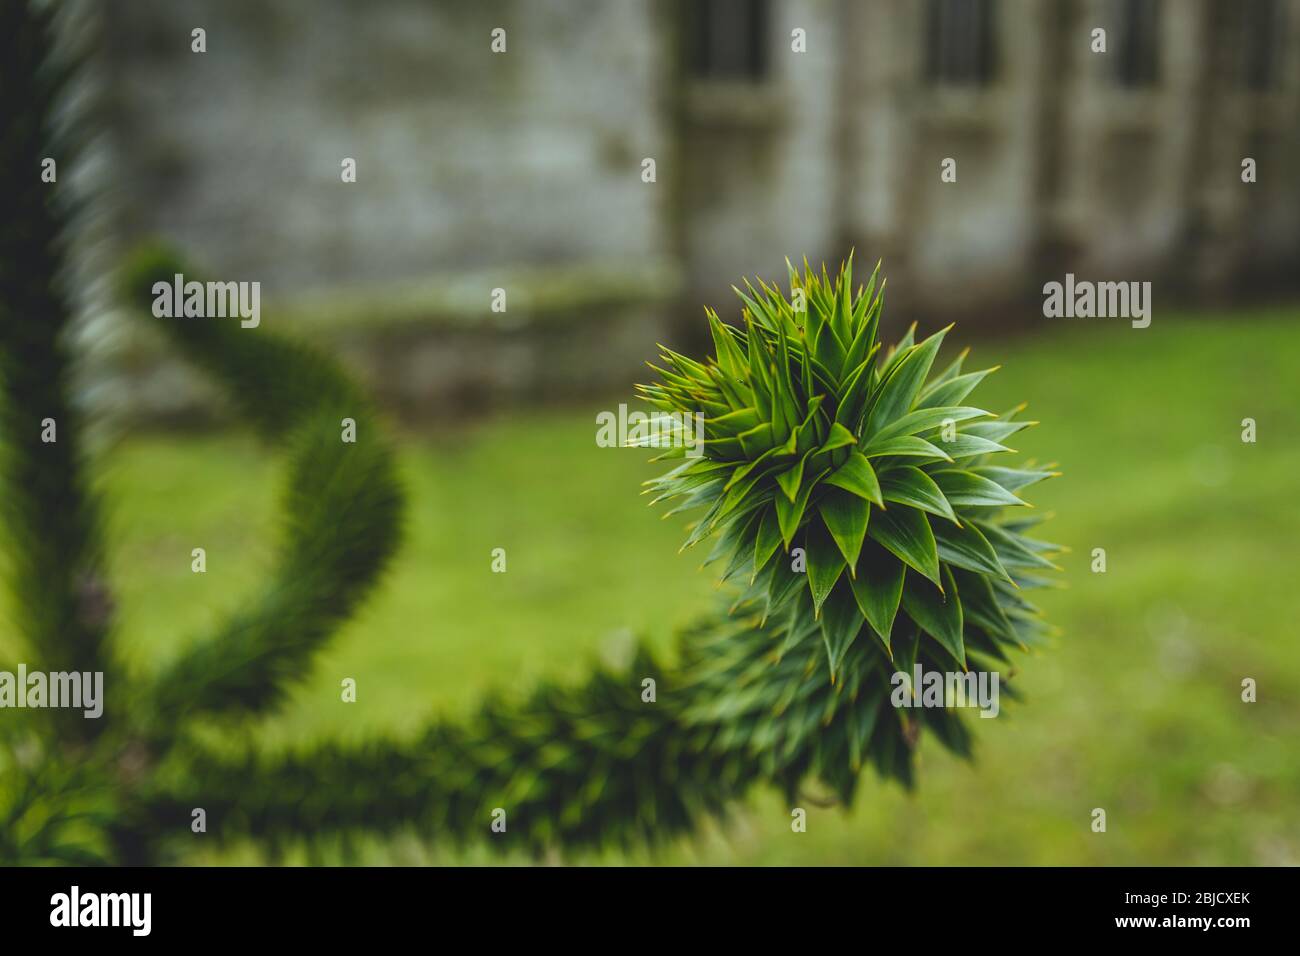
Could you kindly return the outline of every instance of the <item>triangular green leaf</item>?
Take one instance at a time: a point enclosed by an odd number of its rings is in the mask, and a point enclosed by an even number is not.
[[[823,638],[827,649],[829,666],[833,681],[837,674],[846,652],[862,628],[863,619],[847,581],[839,581],[823,604],[820,622]]]
[[[838,448],[856,444],[857,439],[844,425],[837,421],[832,424],[829,435],[818,451],[829,451]]]
[[[814,487],[820,479],[820,476],[810,479],[805,479],[795,500],[791,501],[783,494],[777,494],[774,498],[779,526],[783,542],[788,550],[805,512],[809,497]]]
[[[1018,643],[1017,635],[987,576],[969,571],[957,570],[953,575],[960,589],[964,620],[967,625],[974,624],[990,634],[999,636],[1013,643]]]
[[[895,467],[881,477],[881,490],[885,501],[908,505],[956,522],[956,517],[948,501],[933,480],[925,472],[914,466],[904,465]]]
[[[956,506],[1002,506],[1015,505],[1024,506],[1028,504],[988,478],[970,472],[944,469],[931,472],[931,476],[950,503]]]
[[[961,605],[951,570],[944,566],[943,571],[944,590],[940,592],[932,583],[914,575],[908,575],[903,588],[902,605],[909,617],[965,667],[965,652],[962,633],[963,621]]]
[[[867,500],[883,506],[883,500],[880,487],[871,464],[861,452],[854,450],[846,462],[828,476],[825,482],[839,487]]]
[[[956,423],[987,416],[992,414],[977,408],[966,406],[946,406],[920,409],[903,415],[891,422],[886,423],[871,436],[872,443],[878,443],[897,436],[916,434],[932,429],[948,421]]]
[[[805,540],[809,589],[813,599],[815,616],[820,615],[821,606],[845,568],[846,564],[843,556],[829,533],[821,522],[813,521],[808,525],[808,532]]]
[[[911,567],[935,583],[939,583],[939,564],[934,534],[924,513],[916,509],[904,508],[895,508],[879,512],[873,516],[868,529],[869,535]]]
[[[829,532],[852,571],[856,565],[867,531],[870,506],[866,499],[838,488],[831,488],[819,501],[818,508]]]
[[[1013,492],[1046,479],[1059,476],[1058,472],[1053,471],[1017,469],[987,465],[969,469],[974,473],[990,479],[1008,491]]]
[[[775,477],[778,485],[786,498],[793,502],[796,498],[803,475],[804,467],[809,455],[805,454],[797,460],[793,466],[786,470],[777,473]]]
[[[939,555],[942,560],[958,567],[1011,581],[1007,571],[1000,561],[992,545],[971,522],[957,527],[941,524],[935,533]]]
[[[875,633],[881,640],[887,651],[891,651],[890,638],[894,619],[899,605],[906,566],[875,542],[867,542],[859,559],[856,576],[851,581],[852,590],[859,608]]]
[[[949,326],[931,336],[904,355],[890,371],[881,388],[868,417],[868,434],[887,426],[908,412],[912,407],[919,393]]]
[[[754,552],[754,567],[755,571],[763,568],[781,543],[781,536],[775,508],[765,506],[762,510],[759,524],[755,535]]]
[[[948,454],[939,447],[916,436],[898,436],[880,442],[870,441],[863,450],[863,454],[869,458],[889,456],[901,456],[931,458],[942,461],[950,460]]]
[[[917,407],[922,408],[944,405],[954,405],[964,400],[985,377],[996,369],[991,369],[955,376],[946,380],[937,380],[926,386]]]

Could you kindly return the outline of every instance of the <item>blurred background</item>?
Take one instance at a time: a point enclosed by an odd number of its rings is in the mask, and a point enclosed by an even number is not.
[[[500,2],[130,1],[101,16],[104,147],[100,172],[117,194],[111,236],[124,243],[164,237],[213,277],[261,281],[270,321],[345,348],[392,404],[421,417],[449,406],[532,400],[630,382],[658,339],[698,335],[704,303],[734,315],[731,286],[745,276],[784,278],[784,260],[885,259],[895,326],[916,318],[963,322],[964,332],[1041,327],[1041,286],[1071,270],[1081,279],[1152,280],[1157,303],[1229,301],[1300,286],[1300,57],[1300,6],[1292,0],[874,0],[656,0]],[[134,412],[168,415],[202,407],[184,378],[139,357],[136,346],[129,388],[113,395]],[[506,289],[506,312],[490,311],[491,289]],[[207,53],[191,52],[192,29],[206,30]],[[1258,181],[1242,183],[1243,158],[1255,160]],[[955,159],[956,182],[941,181],[941,162]],[[342,183],[342,160],[355,161],[356,183]],[[1093,53],[1095,29],[1105,30],[1106,53]]]
[[[595,446],[595,415],[626,400],[659,342],[698,352],[705,303],[737,319],[731,285],[746,276],[784,279],[785,259],[885,261],[888,329],[959,323],[948,343],[975,343],[974,366],[1004,365],[982,388],[984,406],[1001,410],[1025,399],[1042,426],[1027,432],[1019,450],[1063,468],[1033,499],[1056,514],[1048,536],[1069,545],[1062,590],[1041,601],[1063,633],[1054,650],[1023,661],[1024,703],[980,724],[974,765],[923,745],[917,793],[869,784],[850,811],[811,808],[807,834],[791,833],[788,808],[768,793],[714,832],[636,862],[904,864],[1294,864],[1300,862],[1300,656],[1295,610],[1300,344],[1300,0],[681,0],[426,2],[135,0],[87,9],[83,26],[97,35],[92,100],[100,133],[78,177],[97,193],[95,262],[107,270],[141,243],[166,241],[211,278],[262,282],[262,325],[303,335],[342,355],[382,400],[400,437],[412,504],[408,543],[387,581],[261,738],[268,749],[319,738],[414,733],[432,713],[466,714],[487,690],[523,691],[540,676],[578,677],[635,633],[670,648],[673,630],[710,605],[715,586],[694,555],[678,555],[683,526],[645,508],[638,483],[656,472],[638,451]],[[276,464],[136,319],[99,301],[83,323],[84,397],[117,440],[104,446],[122,634],[137,665],[151,668],[231,609],[270,567]],[[1070,272],[1081,279],[1152,282],[1152,324],[1042,317],[1042,286]],[[406,844],[371,848],[373,861],[485,861]],[[358,703],[339,704],[339,675],[358,679]],[[190,548],[207,548],[209,574],[190,573]],[[1090,832],[1092,808],[1107,808],[1108,833]],[[508,552],[508,574],[489,573],[496,547]],[[1241,702],[1244,677],[1259,682],[1258,703]],[[1096,547],[1108,551],[1107,573],[1089,571]],[[256,860],[252,848],[201,861]],[[1258,422],[1258,441],[1241,441],[1245,417]],[[206,30],[206,53],[191,52],[193,29]],[[1242,159],[1255,159],[1257,181],[1242,182]],[[940,180],[944,159],[956,159],[956,182]],[[1106,30],[1106,53],[1093,53],[1094,29]]]

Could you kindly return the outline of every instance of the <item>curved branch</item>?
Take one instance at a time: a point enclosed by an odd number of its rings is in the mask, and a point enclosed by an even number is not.
[[[214,636],[188,650],[155,681],[150,707],[153,733],[171,735],[178,722],[204,712],[259,712],[275,706],[290,683],[306,674],[313,656],[371,590],[400,544],[404,499],[393,452],[381,433],[372,407],[337,363],[315,350],[261,329],[242,329],[236,320],[178,318],[154,320],[188,359],[223,385],[230,399],[265,439],[285,445],[291,461],[282,496],[285,515],[276,565],[266,588],[247,610],[236,612]],[[126,291],[134,302],[147,302],[154,280],[167,281],[185,270],[167,253],[154,250],[141,254],[126,272]],[[355,420],[355,441],[343,441],[342,419]]]

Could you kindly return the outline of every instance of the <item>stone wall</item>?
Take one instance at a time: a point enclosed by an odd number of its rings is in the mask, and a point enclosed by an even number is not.
[[[563,391],[566,374],[574,387],[627,382],[663,336],[664,302],[678,293],[667,190],[641,181],[641,160],[668,152],[663,97],[670,45],[650,0],[496,0],[452,4],[407,0],[347,3],[330,0],[136,0],[103,13],[112,181],[121,245],[161,238],[211,277],[262,281],[268,329],[283,326],[339,344],[381,392],[404,382],[403,406],[464,396]],[[116,335],[105,375],[119,406],[141,413],[182,414],[206,402],[203,391],[166,367],[148,334],[128,329]],[[590,320],[587,332],[541,333],[567,321],[557,310]],[[489,311],[493,288],[507,290],[507,316]],[[206,30],[206,53],[191,51],[191,30]],[[348,302],[353,328],[339,328],[337,301]],[[341,181],[343,159],[356,160],[356,183]],[[505,53],[492,52],[492,30],[505,29]],[[537,307],[538,287],[566,289]],[[596,289],[584,290],[581,280],[595,271]]]
[[[401,280],[462,268],[595,260],[640,262],[662,256],[667,240],[664,195],[640,182],[640,159],[662,151],[666,132],[657,101],[668,64],[649,1],[531,0],[431,3],[424,0],[348,3],[325,0],[139,0],[116,6],[107,20],[116,101],[111,126],[118,146],[117,182],[131,200],[125,226],[131,234],[171,239],[217,274],[261,279],[269,294],[379,280]],[[195,26],[207,30],[207,53],[191,53],[189,34]],[[341,183],[340,162],[345,156],[357,160],[357,183]],[[490,51],[490,31],[505,28],[507,52]]]
[[[736,316],[730,285],[747,275],[781,278],[786,256],[834,262],[855,246],[863,269],[884,256],[890,280],[891,319],[926,315],[1009,322],[1038,314],[1041,284],[1069,270],[1094,279],[1155,279],[1158,297],[1241,294],[1260,286],[1295,284],[1300,242],[1300,0],[1284,0],[1281,72],[1267,91],[1242,85],[1242,5],[1216,0],[1162,3],[1157,83],[1133,90],[1115,83],[1113,58],[1089,50],[1089,32],[1100,25],[1118,42],[1121,20],[1117,0],[994,0],[994,67],[986,84],[934,83],[923,71],[929,3],[918,0],[713,0],[736,10],[766,9],[756,75],[718,78],[692,68],[686,55],[701,0],[478,0],[474,2],[295,0],[138,0],[101,11],[116,232],[123,243],[163,237],[211,276],[264,282],[269,321],[340,342],[382,390],[401,382],[406,404],[437,403],[441,396],[555,391],[552,366],[593,387],[630,377],[674,318],[696,329],[702,302]],[[488,311],[491,288],[504,287],[520,310],[507,322]],[[567,289],[546,308],[524,305],[539,287]],[[1259,182],[1243,185],[1239,165],[1247,155],[1259,162]],[[147,370],[147,342],[118,350]],[[356,159],[357,183],[340,182],[340,160]],[[193,28],[206,29],[207,53],[189,51]],[[940,162],[956,159],[958,182],[941,182]],[[506,29],[506,53],[491,52],[491,31]],[[644,158],[656,159],[656,182],[642,181]],[[807,52],[792,50],[792,30],[802,31]],[[152,394],[139,375],[125,389]]]

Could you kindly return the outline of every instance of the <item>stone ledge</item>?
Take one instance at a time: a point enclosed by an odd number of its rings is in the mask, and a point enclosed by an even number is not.
[[[682,291],[681,270],[665,261],[644,263],[588,263],[551,266],[519,266],[444,275],[412,282],[376,284],[313,292],[280,304],[279,310],[286,327],[298,327],[351,337],[355,333],[408,329],[507,330],[530,326],[550,327],[590,321],[590,311],[669,303]],[[506,289],[508,309],[503,314],[490,311],[490,295],[493,288]]]
[[[527,266],[327,291],[271,301],[262,309],[262,326],[313,341],[339,356],[386,408],[413,419],[523,401],[589,393],[630,381],[668,334],[669,320],[683,283],[679,268],[666,263],[631,264],[587,263],[550,267]],[[84,374],[84,396],[120,423],[198,422],[217,419],[221,403],[209,382],[170,353],[158,332],[130,316],[112,315],[96,318],[87,331],[93,343]],[[507,310],[499,314],[489,310],[492,288],[507,289]]]

